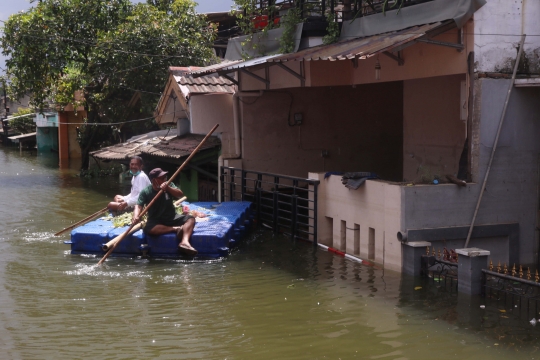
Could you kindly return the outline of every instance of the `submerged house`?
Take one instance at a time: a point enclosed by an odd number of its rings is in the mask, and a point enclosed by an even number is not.
[[[133,137],[124,142],[92,152],[90,156],[103,161],[115,161],[127,164],[133,155],[141,156],[149,167],[158,166],[175,170],[186,159],[215,124],[221,124],[214,136],[210,137],[205,144],[180,174],[180,186],[190,201],[216,201],[218,192],[218,175],[217,171],[218,159],[223,151],[227,152],[231,144],[232,95],[235,90],[234,84],[228,79],[218,76],[211,76],[195,79],[185,73],[198,68],[190,67],[170,67],[169,78],[156,108],[155,119],[161,130]]]
[[[239,86],[232,98],[232,120],[222,119],[219,125],[231,127],[235,151],[223,155],[222,176],[228,177],[229,185],[221,194],[222,200],[249,196],[248,184],[254,182],[253,197],[260,200],[262,187],[277,194],[280,189],[297,191],[291,183],[310,178],[304,190],[310,197],[303,205],[310,209],[301,216],[309,217],[309,238],[354,256],[372,260],[392,270],[403,271],[402,251],[407,242],[429,241],[438,248],[460,248],[464,246],[489,164],[508,89],[512,89],[486,188],[479,206],[469,246],[490,250],[493,261],[528,264],[538,263],[539,176],[538,168],[540,117],[540,84],[539,37],[526,37],[515,83],[511,79],[522,33],[536,33],[540,4],[528,2],[526,8],[519,2],[472,0],[434,0],[411,5],[398,10],[367,14],[350,21],[343,20],[339,42],[332,44],[301,48],[294,53],[268,55],[248,60],[237,60],[190,71],[192,77],[218,75],[232,79]],[[356,190],[344,187],[341,172],[367,172],[379,178],[367,180]],[[212,117],[192,117],[192,128],[209,128],[215,123]],[[285,187],[279,182],[263,184],[266,174],[275,174],[274,178],[289,181]],[[458,186],[446,176],[466,180],[466,186]],[[288,207],[288,215],[274,214],[274,218],[296,216]],[[301,237],[296,227],[291,236]],[[274,205],[279,203],[279,194],[274,196]]]

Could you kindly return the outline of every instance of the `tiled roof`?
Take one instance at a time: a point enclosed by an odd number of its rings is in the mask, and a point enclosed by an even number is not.
[[[161,157],[164,159],[172,159],[176,160],[181,159],[190,155],[204,137],[204,135],[192,134],[187,134],[180,137],[174,136],[165,136],[164,131],[159,131],[139,136],[134,139],[127,142],[110,146],[90,153],[94,157],[101,160],[106,160],[121,161],[130,159],[133,156],[139,156],[144,155]],[[216,137],[213,136],[208,138],[204,145],[199,150],[202,151],[215,148],[221,146],[221,141]]]
[[[178,76],[174,75],[175,79],[180,86],[182,92],[186,97],[194,93],[234,93],[235,89],[234,84],[226,78],[222,76],[207,76],[196,78],[194,78],[190,75]]]

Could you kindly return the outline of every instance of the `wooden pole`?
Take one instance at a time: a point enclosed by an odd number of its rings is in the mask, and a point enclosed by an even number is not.
[[[183,169],[188,163],[191,159],[198,151],[206,141],[211,134],[216,130],[219,125],[220,124],[216,124],[193,151],[190,155],[176,171],[170,178],[166,183],[167,187],[174,179]],[[107,252],[98,263],[97,265],[101,265],[133,228],[137,224],[132,223],[130,227],[122,234],[118,240]],[[142,211],[139,215],[141,219],[143,215],[147,213],[150,208],[164,191],[161,188],[160,190],[153,199]]]
[[[107,251],[120,239],[121,235],[119,235],[114,238],[102,246],[102,250],[105,251]],[[128,235],[130,235],[144,227],[145,223],[144,222],[140,222],[132,228]]]
[[[54,234],[54,236],[57,236],[63,233],[68,230],[70,230],[91,220],[97,216],[100,215],[108,210],[108,209],[106,206],[105,208],[100,210],[97,212],[78,222]]]

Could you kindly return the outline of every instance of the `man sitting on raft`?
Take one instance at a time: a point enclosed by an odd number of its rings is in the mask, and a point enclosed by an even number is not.
[[[133,176],[131,182],[131,191],[127,196],[117,195],[114,197],[114,201],[109,203],[107,207],[112,211],[123,211],[129,207],[133,207],[137,202],[140,192],[146,187],[150,185],[150,181],[147,175],[142,171],[143,165],[143,161],[141,157],[137,156],[133,156],[130,160],[130,172]]]
[[[155,200],[157,201],[149,208],[147,222],[143,230],[146,234],[156,236],[172,232],[176,232],[177,237],[180,241],[179,246],[180,251],[193,256],[197,254],[197,250],[192,247],[189,241],[195,225],[195,220],[193,216],[185,214],[176,214],[173,198],[181,198],[184,193],[171,182],[167,187],[167,173],[160,168],[154,168],[149,174],[151,184],[141,191],[133,214],[133,223],[140,221],[139,216],[144,206],[149,204],[161,189],[165,192]]]

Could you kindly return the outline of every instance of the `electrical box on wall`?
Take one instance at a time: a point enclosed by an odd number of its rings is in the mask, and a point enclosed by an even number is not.
[[[301,125],[303,121],[303,117],[302,113],[295,113],[294,116],[294,124],[297,125]]]

